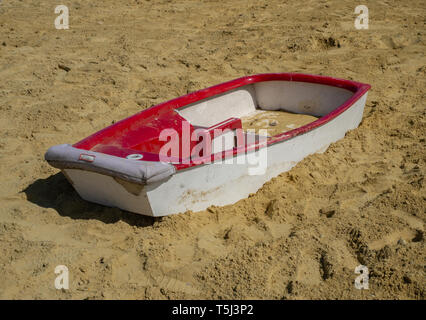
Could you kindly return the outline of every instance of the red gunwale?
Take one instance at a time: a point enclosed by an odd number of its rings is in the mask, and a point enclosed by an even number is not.
[[[372,87],[370,85],[353,81],[325,76],[294,73],[270,73],[268,74],[260,74],[248,76],[236,79],[210,87],[164,102],[141,111],[97,132],[73,145],[73,147],[86,150],[90,150],[105,139],[114,136],[118,131],[121,132],[128,130],[138,122],[144,119],[158,116],[169,111],[183,107],[187,105],[246,85],[267,81],[290,81],[314,83],[338,87],[346,89],[355,93],[350,98],[337,108],[328,114],[304,126],[279,134],[268,139],[266,143],[247,145],[243,148],[235,148],[232,150],[223,152],[221,158],[223,159],[235,156],[240,153],[254,151],[260,148],[284,141],[323,125],[335,118],[350,107]],[[212,160],[215,154],[208,157],[197,159],[196,163],[192,162],[188,164],[174,164],[177,170],[184,169],[202,164],[203,160],[208,162]]]

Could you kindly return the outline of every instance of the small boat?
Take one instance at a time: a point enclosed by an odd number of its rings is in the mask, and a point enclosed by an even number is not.
[[[72,145],[64,144],[51,147],[46,153],[45,158],[52,167],[60,169],[81,197],[92,202],[150,216],[162,216],[188,211],[201,211],[212,205],[221,206],[233,203],[256,191],[266,182],[281,173],[289,170],[308,155],[325,151],[330,144],[344,137],[346,132],[356,128],[362,120],[363,111],[370,85],[352,81],[323,76],[289,73],[276,73],[247,76],[217,85],[156,105],[118,122]]]

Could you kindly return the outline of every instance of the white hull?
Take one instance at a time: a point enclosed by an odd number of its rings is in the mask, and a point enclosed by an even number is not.
[[[81,197],[89,201],[145,215],[156,216],[162,216],[184,212],[188,210],[197,211],[203,210],[212,205],[221,206],[231,204],[257,191],[263,184],[281,173],[289,170],[305,157],[318,152],[324,152],[330,144],[344,137],[346,132],[357,127],[361,121],[366,100],[366,93],[350,107],[333,119],[321,126],[287,140],[273,144],[267,147],[267,162],[266,173],[259,175],[249,175],[249,169],[254,167],[245,161],[246,164],[237,164],[215,163],[197,166],[178,171],[167,180],[148,184],[144,186],[122,181],[107,175],[76,169],[66,169],[62,170]],[[256,156],[261,151],[256,151]]]

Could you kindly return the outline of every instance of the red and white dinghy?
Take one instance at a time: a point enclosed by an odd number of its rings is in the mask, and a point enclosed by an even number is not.
[[[297,163],[310,154],[325,151],[329,144],[343,138],[346,132],[357,127],[361,121],[368,91],[371,85],[323,76],[288,73],[262,74],[244,77],[201,90],[149,108],[114,124],[72,145],[64,144],[51,147],[45,155],[46,160],[53,166],[61,170],[82,198],[97,203],[151,216],[162,216],[191,210],[196,211],[203,210],[212,205],[225,205],[233,203],[256,191],[267,181],[281,173],[289,170]],[[257,130],[262,128],[268,131]]]

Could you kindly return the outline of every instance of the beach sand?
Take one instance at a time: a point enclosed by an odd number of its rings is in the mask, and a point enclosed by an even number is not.
[[[224,1],[145,1],[141,0],[69,1],[70,30],[56,30],[54,26],[56,1],[41,0],[21,2],[2,0],[0,7],[0,299],[173,299],[177,298],[302,299],[425,299],[425,265],[425,89],[426,84],[425,31],[426,2],[422,1],[363,1],[369,8],[369,30],[354,29],[355,3],[349,0],[329,1],[240,0]],[[150,106],[203,88],[246,75],[270,72],[296,72],[327,75],[371,84],[362,124],[323,153],[308,157],[291,170],[269,181],[256,193],[232,205],[156,219],[86,202],[79,197],[63,175],[44,161],[44,153],[51,145],[76,142],[94,132]],[[70,283],[68,290],[55,290],[56,265],[68,266]],[[357,290],[354,285],[357,265],[366,265],[369,271],[369,290]]]

